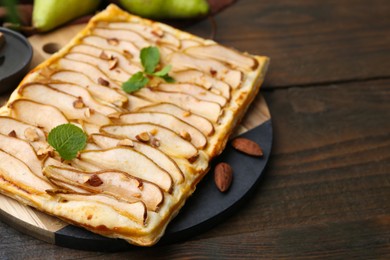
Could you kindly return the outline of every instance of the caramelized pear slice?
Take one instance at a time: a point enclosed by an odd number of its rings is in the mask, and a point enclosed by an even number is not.
[[[39,141],[41,142],[46,140],[45,134],[43,130],[35,126],[28,124],[25,123],[14,118],[2,116],[0,116],[0,133],[5,135],[9,135],[10,133],[14,131],[17,138],[31,142],[35,142]],[[33,131],[35,136],[34,138],[29,137],[28,135],[28,131]]]
[[[173,71],[180,71],[188,69],[194,69],[205,72],[229,84],[231,87],[236,88],[241,84],[242,78],[243,76],[241,71],[231,69],[222,63],[216,60],[208,59],[204,59],[195,57],[182,53],[178,52],[174,52],[168,59],[169,64],[172,64]]]
[[[80,154],[80,159],[99,166],[106,169],[124,171],[135,177],[151,182],[157,185],[167,192],[170,192],[172,188],[172,179],[168,173],[143,154],[130,148],[118,147],[109,149],[93,151],[82,151]]]
[[[79,71],[89,78],[96,84],[102,85],[102,86],[111,87],[119,89],[120,88],[118,83],[111,79],[102,71],[95,66],[90,64],[78,61],[63,58],[58,61],[58,63],[59,67],[64,70],[70,70]],[[102,82],[102,81],[105,82],[103,86]]]
[[[109,124],[111,121],[105,116],[97,112],[93,111],[89,108],[84,106],[78,107],[75,104],[80,101],[79,98],[54,89],[46,85],[41,84],[37,83],[31,83],[22,86],[19,90],[20,95],[26,98],[42,103],[54,106],[61,110],[69,120],[79,119],[98,125],[102,125]]]
[[[112,38],[120,40],[131,40],[131,42],[135,44],[139,49],[141,49],[145,47],[150,46],[150,43],[143,38],[140,34],[127,30],[113,29],[97,28],[92,31],[92,35],[96,35],[107,39],[112,39]]]
[[[142,107],[147,106],[153,103],[149,101],[139,97],[129,94],[128,97],[129,101],[127,104],[126,109],[129,111],[134,111]]]
[[[164,197],[162,191],[154,184],[142,181],[130,176],[126,172],[116,171],[82,172],[82,171],[52,166],[44,168],[44,175],[50,180],[55,180],[60,186],[61,183],[68,184],[92,193],[100,193],[108,195],[127,202],[132,203],[139,201],[143,201],[149,210],[156,211],[163,201]]]
[[[151,123],[165,127],[175,132],[179,135],[191,142],[196,148],[201,149],[205,147],[207,143],[207,139],[199,130],[183,121],[172,115],[166,113],[158,112],[137,112],[133,113],[127,113],[121,114],[119,118],[121,122],[126,124],[145,123]]]
[[[242,54],[236,50],[219,45],[214,44],[212,45],[206,45],[191,47],[185,50],[185,52],[191,55],[196,57],[211,58],[225,63],[230,64],[234,67],[242,68],[249,71],[253,70],[257,68],[258,64],[257,60],[247,55]]]
[[[154,133],[153,137],[158,139],[159,144],[158,149],[171,156],[189,159],[192,160],[198,156],[198,150],[188,141],[184,139],[177,134],[173,131],[167,128],[157,125],[149,123],[138,123],[136,124],[129,124],[107,125],[101,127],[101,132],[109,134],[120,137],[126,137],[133,140],[137,139],[136,137],[142,133]]]
[[[8,106],[11,108],[11,116],[28,124],[34,125],[35,126],[42,127],[45,131],[50,132],[50,130],[58,125],[68,123],[67,119],[61,111],[54,107],[49,105],[45,105],[37,102],[25,99],[18,99],[14,101]]]
[[[193,83],[201,86],[205,88],[218,93],[223,96],[228,100],[230,100],[231,94],[231,89],[229,85],[224,82],[213,77],[203,72],[196,70],[183,70],[185,71],[180,71],[172,73],[171,74],[175,81],[179,83]]]
[[[54,188],[54,187],[34,174],[26,164],[20,160],[8,153],[0,149],[0,177],[8,181],[13,183],[28,193],[34,193],[38,194],[45,193],[45,190]]]
[[[193,114],[187,110],[185,110],[173,104],[167,103],[160,103],[140,108],[138,111],[143,112],[160,112],[167,113],[172,115],[193,126],[201,131],[204,135],[209,136],[214,133],[214,127],[212,123],[208,120],[203,117]]]
[[[159,150],[153,147],[143,143],[133,140],[131,143],[130,147],[139,152],[145,155],[153,161],[159,166],[170,174],[175,183],[180,183],[184,180],[184,176],[182,172],[179,168],[177,164],[169,157],[165,154]],[[126,139],[119,139],[105,135],[99,134],[94,134],[90,137],[95,143],[103,149],[106,149],[119,146],[124,146],[123,141],[121,141]]]
[[[23,140],[8,136],[0,134],[0,149],[8,153],[25,163],[36,176],[45,180],[47,179],[42,175],[42,162],[38,158],[35,152],[33,147],[27,142]],[[17,172],[14,173],[17,174]]]
[[[162,83],[163,84],[159,84],[157,88],[162,91],[169,92],[179,92],[188,94],[197,97],[198,99],[217,103],[222,106],[222,107],[226,105],[227,101],[226,98],[220,95],[213,93],[202,87],[193,84],[183,83],[170,84]]]
[[[81,86],[89,90],[92,95],[98,99],[114,105],[120,107],[121,107],[127,102],[127,98],[125,94],[121,94],[114,89],[104,86],[96,84],[89,78],[85,75],[80,72],[63,70],[64,71],[59,71],[52,74],[51,77],[52,80],[56,80],[62,82],[71,83],[75,85]]]
[[[100,103],[92,97],[88,90],[82,87],[76,85],[63,83],[61,84],[50,84],[48,85],[52,88],[73,96],[81,98],[81,100],[85,105],[94,110],[102,114],[107,116],[107,115],[118,112],[118,110],[114,108]]]
[[[97,211],[96,215],[102,214],[106,211],[105,207],[108,207],[114,210],[123,216],[141,225],[145,225],[147,217],[147,211],[146,207],[143,202],[138,202],[132,203],[124,202],[109,196],[99,194],[95,195],[72,193],[60,193],[64,191],[59,190],[56,193],[56,190],[51,191],[63,200],[68,202],[66,203],[71,203],[71,206],[67,205],[68,208],[73,206],[75,211],[78,211],[80,215],[85,214],[85,219],[89,218],[93,219],[93,213],[91,213],[91,209],[95,209]],[[74,205],[75,202],[79,202],[81,205]],[[92,226],[89,222],[88,226]],[[99,207],[104,206],[103,209]],[[60,203],[58,206],[62,206]]]
[[[160,103],[162,102],[174,104],[182,108],[191,112],[202,116],[212,121],[213,122],[217,122],[222,110],[220,105],[216,103],[202,100],[200,100],[190,95],[184,93],[176,92],[177,93],[152,90],[149,88],[143,88],[135,93],[137,96]]]

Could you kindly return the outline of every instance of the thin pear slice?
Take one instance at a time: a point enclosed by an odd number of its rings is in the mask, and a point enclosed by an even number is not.
[[[173,83],[169,84],[163,83],[158,85],[157,89],[167,92],[180,92],[192,95],[202,100],[213,102],[220,104],[222,107],[226,105],[227,101],[225,97],[221,96],[222,95],[215,94],[202,87],[193,84],[183,83]]]
[[[168,58],[169,64],[172,64],[173,71],[179,71],[189,69],[194,69],[202,71],[207,73],[229,84],[231,87],[236,88],[241,84],[242,78],[243,76],[241,71],[231,69],[222,63],[216,60],[209,59],[205,59],[191,56],[183,53],[175,52]]]
[[[211,58],[226,63],[230,64],[234,67],[242,68],[249,71],[253,70],[257,68],[258,64],[257,60],[247,55],[242,54],[239,52],[230,48],[215,44],[211,45],[205,45],[193,47],[186,49],[185,52],[191,55],[196,57]]]
[[[19,120],[32,125],[43,128],[46,132],[50,132],[51,129],[59,125],[68,123],[67,119],[63,113],[55,107],[49,105],[45,105],[31,100],[23,99],[18,99],[14,101],[8,106],[11,108],[11,116]]]
[[[143,123],[151,123],[165,127],[175,132],[184,138],[187,138],[195,147],[199,149],[203,149],[207,144],[207,140],[205,136],[199,130],[183,121],[172,115],[166,113],[158,112],[136,112],[134,113],[127,113],[121,114],[119,118],[121,122],[126,124]]]
[[[120,40],[131,40],[132,43],[136,45],[139,49],[141,49],[145,47],[150,46],[150,43],[143,38],[140,34],[128,30],[112,29],[99,28],[95,28],[92,32],[93,35],[95,35],[106,38],[106,39],[110,39],[114,38]]]
[[[42,141],[46,141],[46,139],[45,134],[43,130],[35,126],[28,124],[25,123],[14,118],[4,116],[0,116],[0,133],[6,135],[7,135],[14,131],[17,138],[24,140],[30,141],[31,142]],[[36,135],[35,139],[31,139],[28,135],[28,131],[33,131]]]
[[[121,107],[127,102],[127,96],[118,92],[114,89],[104,86],[96,84],[89,78],[85,75],[80,72],[63,70],[56,72],[51,75],[51,79],[60,81],[61,82],[71,83],[76,85],[81,86],[89,90],[93,96],[100,100],[104,101],[111,104]]]
[[[14,137],[10,137],[2,134],[0,134],[0,149],[12,155],[26,164],[36,176],[44,180],[46,180],[42,173],[42,163],[37,156],[33,147],[27,142],[23,140]]]
[[[129,59],[124,56],[125,54],[116,51],[104,50],[100,49],[100,48],[84,44],[81,44],[76,46],[71,49],[71,52],[85,54],[96,57],[103,60],[106,63],[110,66],[114,59],[117,59],[117,63],[113,69],[115,69],[119,67],[129,74],[133,74],[139,71],[143,70],[142,66],[140,63],[133,61],[130,62]]]
[[[183,157],[190,160],[197,158],[198,154],[198,150],[188,141],[182,138],[177,134],[173,131],[164,127],[157,125],[149,123],[139,123],[137,124],[130,124],[108,125],[101,127],[101,132],[121,137],[126,137],[133,140],[137,140],[136,136],[144,132],[149,133],[154,133],[153,137],[158,139],[159,143],[158,149],[171,156],[183,158]]]
[[[159,150],[153,147],[143,143],[135,141],[132,141],[132,146],[129,146],[137,151],[142,153],[152,160],[159,166],[170,174],[175,183],[180,183],[184,180],[184,176],[182,172],[179,168],[175,161]],[[99,134],[94,134],[90,137],[95,143],[103,149],[113,148],[114,147],[121,146],[121,140],[125,139],[119,139],[105,135]]]
[[[185,110],[173,104],[167,103],[160,103],[140,108],[138,111],[145,112],[161,112],[170,114],[199,129],[204,135],[209,136],[214,133],[214,127],[212,123],[208,120],[203,117],[193,114],[187,110]]]
[[[185,71],[180,71],[172,73],[170,73],[173,78],[174,78],[176,82],[181,83],[192,83],[203,86],[205,88],[218,93],[223,96],[228,100],[230,100],[231,94],[231,89],[229,85],[224,82],[213,77],[203,72],[196,70],[183,70]]]
[[[129,94],[128,97],[129,102],[128,102],[126,107],[125,108],[129,111],[134,111],[138,109],[149,105],[153,103],[145,99],[135,96],[131,94]]]
[[[123,82],[129,79],[131,75],[119,67],[118,66],[114,69],[110,69],[110,65],[109,62],[95,57],[93,56],[81,53],[70,53],[65,56],[65,58],[70,60],[79,61],[95,66],[100,70],[104,72],[107,76],[116,81]],[[134,68],[134,73],[138,72],[139,71],[138,67]]]
[[[15,184],[24,190],[29,193],[36,193],[38,194],[45,193],[45,190],[54,188],[54,187],[39,177],[35,175],[25,163],[8,153],[0,149],[0,177],[6,180]]]
[[[104,86],[120,89],[119,85],[115,81],[110,78],[102,71],[95,66],[90,64],[78,61],[63,58],[58,61],[58,63],[59,67],[63,70],[68,70],[79,71],[89,78],[95,83],[101,85],[100,81],[104,80],[107,84]]]
[[[185,39],[181,40],[181,46],[180,46],[182,50],[189,48],[189,47],[193,47],[202,45],[202,43],[201,42],[194,39]]]
[[[127,173],[119,171],[109,171],[87,172],[66,168],[51,166],[44,169],[44,175],[50,180],[57,181],[61,186],[61,183],[68,184],[92,193],[99,193],[108,195],[127,202],[132,203],[139,201],[143,201],[149,210],[156,211],[163,201],[164,197],[162,191],[155,185],[151,183],[142,181],[128,175]],[[89,180],[93,180],[93,179],[101,181],[99,183],[95,184]]]
[[[80,159],[99,166],[106,169],[124,171],[135,177],[151,182],[157,185],[167,192],[171,191],[173,182],[169,174],[164,170],[158,166],[150,159],[141,153],[129,148],[119,147],[96,151],[82,151],[80,154]]]
[[[90,108],[102,114],[107,116],[108,115],[120,111],[114,108],[100,103],[92,97],[88,90],[82,87],[76,85],[63,83],[61,84],[49,84],[51,83],[47,84],[52,88],[68,94],[76,97],[80,97],[83,103]]]
[[[93,209],[100,208],[96,210],[102,213],[107,211],[104,207],[108,207],[116,211],[123,216],[141,225],[145,225],[147,217],[147,211],[146,207],[143,202],[127,203],[106,195],[91,195],[87,194],[67,193],[62,193],[60,191],[55,195],[70,203],[75,206],[74,210],[81,211],[79,214],[92,214],[84,217],[85,219],[89,218],[93,219],[94,217],[92,212],[94,212],[89,209]],[[79,207],[73,204],[76,202],[80,203]],[[91,227],[91,223],[87,225]],[[83,212],[88,209],[88,212]],[[98,207],[105,206],[102,208]],[[99,215],[99,213],[96,214]]]
[[[158,27],[159,26],[154,24],[151,26],[146,26],[142,24],[138,23],[118,22],[113,22],[109,23],[99,22],[98,27],[104,28],[117,29],[121,29],[133,31],[139,34],[143,37],[155,43],[162,43],[170,45],[176,48],[176,49],[180,47],[180,40],[176,37]]]
[[[105,116],[97,112],[93,111],[87,107],[81,107],[79,108],[75,106],[75,103],[80,101],[77,97],[70,95],[60,91],[54,89],[46,85],[41,84],[37,83],[32,83],[21,86],[18,91],[20,95],[26,98],[45,104],[51,105],[57,108],[62,111],[69,120],[79,119],[98,125],[102,125],[109,124],[111,121]]]
[[[160,102],[170,103],[174,104],[195,114],[205,117],[213,122],[217,122],[219,117],[222,112],[221,106],[217,103],[201,100],[200,100],[190,95],[184,93],[176,92],[178,93],[153,90],[149,88],[143,88],[134,94],[138,96],[155,102],[162,103]]]
[[[115,45],[109,43],[109,39],[94,35],[91,35],[84,37],[82,41],[87,44],[93,46],[106,50],[113,50],[129,55],[129,54],[133,57],[130,59],[138,63],[140,62],[139,55],[140,57],[140,50],[132,43],[128,41],[120,41],[118,40]]]

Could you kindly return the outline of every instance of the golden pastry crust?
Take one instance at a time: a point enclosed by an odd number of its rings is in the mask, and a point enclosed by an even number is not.
[[[209,162],[222,152],[230,135],[257,94],[268,66],[268,58],[246,54],[178,30],[166,25],[128,14],[114,5],[110,5],[103,11],[94,16],[83,30],[62,49],[30,72],[11,96],[7,104],[0,109],[0,121],[7,122],[8,127],[0,127],[0,192],[19,201],[96,233],[111,237],[124,239],[133,244],[144,246],[154,245],[161,237],[168,223],[179,211],[209,169]],[[160,49],[162,63],[172,65],[171,74],[177,82],[169,84],[157,81],[133,94],[127,94],[120,89],[120,84],[141,68],[138,57],[140,49],[152,45]],[[71,122],[82,128],[89,136],[88,145],[76,159],[64,163],[47,145],[46,135],[56,124]],[[17,144],[31,147],[20,155],[16,151]],[[15,169],[24,173],[27,178],[18,178]]]

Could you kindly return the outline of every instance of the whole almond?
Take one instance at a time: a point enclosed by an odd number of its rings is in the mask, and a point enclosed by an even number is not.
[[[221,192],[224,192],[228,190],[232,182],[233,176],[233,171],[230,165],[226,163],[222,162],[218,164],[217,164],[214,171],[214,180],[217,187]]]
[[[258,144],[251,140],[244,138],[237,138],[232,141],[232,145],[235,149],[244,153],[252,156],[261,157],[263,156],[263,152],[261,148]]]

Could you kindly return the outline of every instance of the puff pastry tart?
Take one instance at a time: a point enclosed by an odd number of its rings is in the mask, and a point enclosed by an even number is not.
[[[0,111],[0,192],[23,203],[104,236],[124,239],[133,244],[147,246],[155,244],[163,234],[167,225],[179,211],[209,169],[210,160],[222,152],[231,133],[258,92],[268,65],[268,58],[241,53],[237,51],[159,23],[128,14],[113,4],[92,18],[86,27],[62,49],[30,72],[23,80]],[[175,79],[175,83],[153,80],[145,87],[131,94],[122,91],[121,84],[142,69],[140,61],[140,49],[149,46],[157,46],[161,54],[161,66],[169,64],[173,67],[169,74]],[[88,136],[88,143],[75,159],[64,162],[48,144],[47,135],[56,125],[71,123],[83,129]]]

